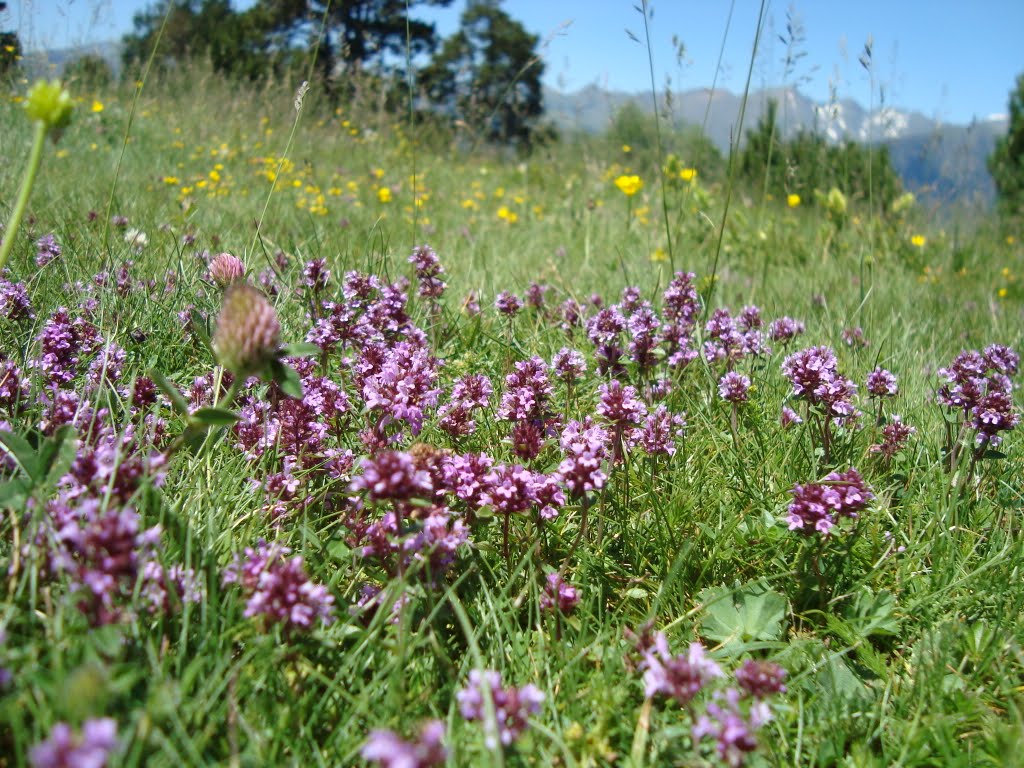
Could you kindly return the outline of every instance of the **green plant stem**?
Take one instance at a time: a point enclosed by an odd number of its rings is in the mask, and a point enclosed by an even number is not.
[[[28,166],[22,180],[22,185],[12,215],[5,232],[3,241],[0,245],[0,271],[5,267],[14,243],[15,238],[26,210],[31,193],[41,162],[45,142],[48,132],[46,123],[42,121],[36,121],[34,131],[32,148],[30,152]]]

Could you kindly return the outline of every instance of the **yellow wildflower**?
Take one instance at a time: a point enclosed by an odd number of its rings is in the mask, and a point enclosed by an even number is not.
[[[629,153],[632,151],[632,147],[628,144],[623,144],[622,147],[622,151],[625,153]]]
[[[685,182],[689,183],[695,181],[698,175],[696,168],[682,168],[679,172],[679,178]]]
[[[614,183],[622,193],[629,197],[634,195],[642,188],[643,183],[639,176],[635,175],[621,175],[616,178]]]
[[[917,248],[923,248],[926,244],[927,241],[924,235],[916,234],[912,236],[910,241],[912,245]]]
[[[653,262],[664,262],[668,260],[668,255],[664,248],[659,247],[651,254],[650,259]]]
[[[801,199],[799,195],[795,193],[791,193],[787,195],[786,201],[789,208],[795,208],[799,207],[801,203]]]
[[[497,213],[497,217],[509,223],[514,223],[518,220],[518,216],[515,212],[510,210],[507,206],[501,206]]]
[[[104,107],[103,103],[97,100],[93,100],[91,107],[91,113],[99,113],[103,111]]]
[[[392,198],[392,194],[390,188],[385,186],[381,186],[377,191],[377,195],[379,203],[389,203]]]

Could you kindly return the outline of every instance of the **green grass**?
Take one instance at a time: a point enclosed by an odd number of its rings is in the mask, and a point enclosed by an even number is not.
[[[679,652],[699,638],[729,673],[746,658],[770,658],[788,670],[787,693],[777,698],[750,765],[1013,765],[1022,745],[1022,468],[1019,430],[1006,436],[1001,458],[947,472],[936,372],[962,350],[1000,343],[1022,348],[1021,249],[986,222],[958,239],[919,211],[883,221],[852,205],[841,226],[807,201],[797,210],[737,188],[726,226],[711,308],[756,303],[768,319],[790,314],[808,327],[795,346],[740,365],[755,385],[733,431],[715,384],[724,369],[697,360],[681,373],[666,403],[689,422],[678,452],[655,468],[637,451],[593,499],[591,532],[574,551],[580,508],[572,501],[539,541],[531,515],[513,518],[510,558],[502,557],[501,520],[482,517],[447,577],[432,587],[413,571],[392,580],[361,558],[346,533],[345,480],[308,476],[309,504],[273,525],[252,482],[279,468],[274,450],[255,463],[215,431],[203,450],[175,452],[162,485],[146,480],[128,503],[162,532],[159,560],[194,568],[206,591],[203,600],[93,629],[79,610],[67,576],[48,574],[42,544],[30,542],[76,448],[59,450],[54,471],[27,484],[22,469],[6,468],[0,558],[4,565],[0,662],[14,677],[0,693],[0,765],[20,765],[56,723],[109,715],[119,723],[115,765],[350,765],[375,727],[410,735],[428,717],[446,722],[451,765],[699,765],[715,756],[691,744],[691,713],[660,699],[649,707],[623,631],[652,622]],[[0,324],[0,352],[32,378],[32,398],[43,384],[25,363],[39,354],[38,333],[57,306],[76,307],[90,285],[93,324],[127,351],[121,386],[155,368],[186,390],[195,377],[220,371],[201,334],[184,328],[177,314],[193,307],[212,332],[221,300],[196,253],[228,251],[242,258],[252,274],[275,269],[281,290],[274,300],[288,341],[302,339],[310,326],[307,305],[295,293],[305,261],[324,257],[333,273],[332,295],[346,270],[407,277],[412,246],[429,242],[442,258],[449,287],[436,317],[423,300],[410,299],[411,317],[429,330],[446,394],[457,376],[484,371],[497,390],[474,435],[453,442],[429,416],[418,441],[456,451],[486,451],[499,462],[513,459],[496,407],[511,362],[571,345],[587,353],[589,371],[564,415],[568,419],[594,412],[599,380],[583,329],[568,339],[556,320],[527,309],[509,326],[491,308],[497,291],[547,283],[549,305],[599,292],[610,305],[629,284],[657,305],[674,269],[692,270],[707,295],[724,199],[721,183],[682,185],[667,191],[674,249],[668,262],[657,167],[632,165],[630,154],[595,141],[569,141],[520,160],[482,149],[473,158],[374,109],[371,100],[334,112],[311,90],[297,115],[290,85],[244,92],[197,71],[178,80],[146,83],[121,157],[133,92],[85,93],[72,125],[46,156],[8,278],[26,283],[37,318]],[[335,598],[336,622],[306,634],[244,617],[245,596],[220,578],[231,557],[262,538],[285,542]],[[810,428],[782,431],[777,420],[790,386],[778,368],[786,353],[814,343],[835,347],[842,371],[861,385],[862,429],[841,434],[829,464],[815,451]],[[860,469],[877,496],[855,526],[828,542],[820,559],[827,592],[813,574],[814,542],[786,529],[789,489],[851,465]],[[509,683],[538,685],[547,697],[522,740],[502,755],[487,751],[479,724],[463,722],[454,696],[473,668],[498,668]],[[887,465],[867,449],[877,438],[862,382],[877,364],[897,373],[901,393],[884,407],[918,429],[906,452]],[[6,220],[32,133],[17,103],[0,105],[0,212]],[[537,607],[543,576],[569,556],[568,575],[583,597],[574,613],[558,622]],[[358,406],[329,444],[365,456],[357,434],[366,424],[348,360],[332,354],[323,369]],[[349,614],[367,580],[410,600],[395,624],[385,609],[365,618]],[[41,408],[0,415],[36,451]],[[125,395],[107,386],[89,394],[122,428],[129,418]],[[51,231],[63,245],[63,255],[39,271],[33,242]],[[150,289],[93,282],[101,270],[114,274],[130,261],[131,278],[156,281]],[[107,213],[124,216],[149,239],[135,254]],[[167,422],[163,450],[186,426],[165,402],[152,410]],[[629,202],[612,181],[623,172],[640,174],[645,187]],[[554,440],[530,467],[553,471],[561,458]],[[729,637],[728,626],[771,604],[771,620],[749,616],[746,635]],[[460,311],[466,292],[477,291],[485,312],[476,320]],[[860,325],[870,346],[848,348],[840,332]],[[556,388],[552,404],[561,411],[567,395]]]

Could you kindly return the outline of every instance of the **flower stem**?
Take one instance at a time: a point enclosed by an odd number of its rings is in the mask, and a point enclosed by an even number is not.
[[[14,243],[15,237],[25,213],[38,170],[41,164],[43,149],[48,130],[46,123],[41,120],[36,120],[32,147],[30,152],[28,165],[22,180],[22,185],[11,218],[5,231],[3,241],[0,245],[0,271],[5,267]]]

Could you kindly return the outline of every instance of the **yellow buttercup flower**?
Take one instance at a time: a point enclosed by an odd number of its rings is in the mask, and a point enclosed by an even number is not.
[[[679,172],[679,178],[686,182],[694,182],[699,174],[695,168],[682,168]]]
[[[913,247],[919,248],[923,248],[926,244],[927,240],[924,235],[916,234],[911,237],[911,243]]]
[[[614,182],[620,191],[628,197],[635,195],[642,187],[643,183],[639,176],[635,175],[620,175]]]
[[[91,107],[91,113],[99,113],[103,111],[104,107],[103,103],[97,100],[93,100]]]
[[[789,208],[797,208],[801,203],[801,199],[799,195],[795,193],[790,193],[792,194],[787,195],[786,201]]]
[[[379,203],[389,203],[392,199],[392,194],[390,188],[385,186],[386,187],[380,187],[377,191],[377,195]]]
[[[510,210],[507,206],[501,206],[497,212],[497,216],[508,223],[514,223],[518,220],[518,216],[515,212]]]

